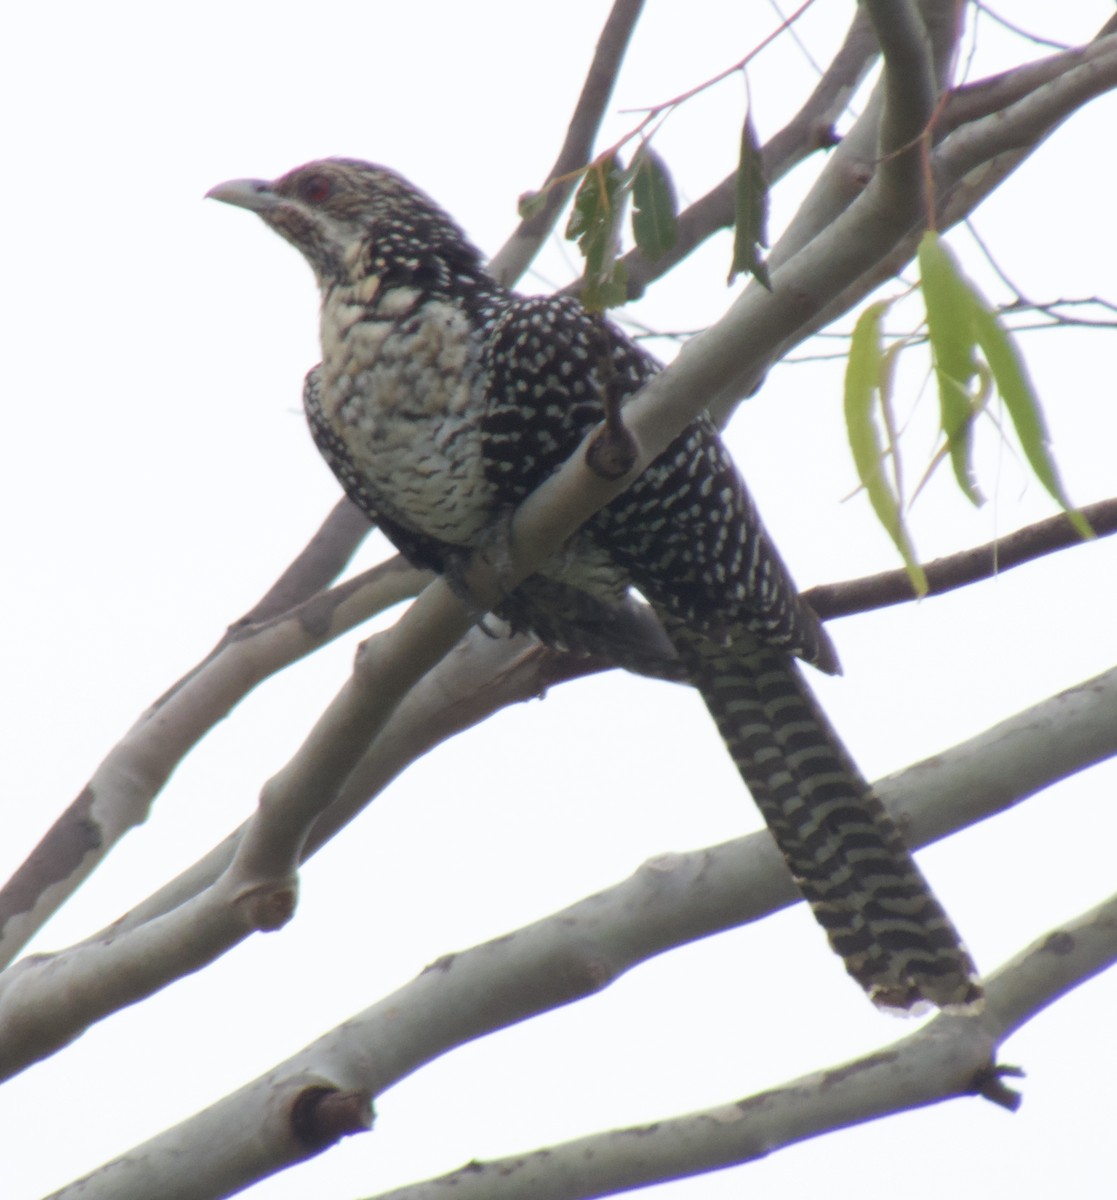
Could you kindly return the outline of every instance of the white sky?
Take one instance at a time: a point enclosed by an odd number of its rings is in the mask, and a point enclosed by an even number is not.
[[[608,4],[446,3],[198,3],[176,9],[132,3],[26,5],[6,17],[0,76],[5,113],[4,425],[0,461],[6,576],[0,676],[4,787],[0,877],[14,867],[140,711],[209,649],[305,542],[337,495],[298,414],[301,375],[316,358],[315,289],[301,259],[250,216],[199,199],[210,185],[234,175],[272,176],[306,159],[339,152],[392,164],[441,200],[490,253],[515,224],[515,196],[540,182],[556,151]],[[304,873],[299,914],[282,934],[251,939],[209,970],[114,1018],[0,1091],[0,1193],[8,1200],[38,1197],[218,1098],[404,982],[437,956],[502,933],[622,878],[649,856],[729,838],[760,824],[696,698],[681,690],[616,677],[565,687],[440,750],[409,772]],[[758,927],[711,939],[639,968],[600,996],[455,1052],[382,1096],[376,1131],[244,1193],[256,1199],[367,1195],[481,1159],[737,1098],[894,1040],[910,1027],[877,1015],[845,978],[801,906]],[[819,691],[870,778],[931,754],[1115,662],[1114,545],[1102,543],[944,599],[832,625],[847,674]],[[955,1102],[790,1149],[752,1166],[660,1189],[666,1198],[805,1193],[822,1181],[834,1200],[896,1185],[908,1200],[987,1194],[1111,1195],[1111,1025],[1117,980],[1104,976],[1047,1013],[1006,1045],[1003,1059],[1026,1067],[1025,1105],[1014,1117],[979,1100]],[[356,635],[261,688],[176,773],[154,811],[34,945],[58,949],[114,918],[238,824],[346,675]],[[1111,893],[1115,769],[1110,764],[921,856],[981,964],[991,969],[1046,929]],[[829,364],[780,368],[732,426],[733,449],[801,586],[896,565],[862,498],[839,503],[854,487],[840,428],[840,374]],[[978,216],[978,227],[1023,289],[1038,299],[1113,293],[1115,273],[1109,146],[1117,110],[1110,96],[1075,118]],[[1072,495],[1084,502],[1113,494],[1112,341],[1099,332],[1037,334],[1024,342]],[[772,26],[767,4],[651,0],[614,106],[649,104],[683,91],[737,59]],[[979,542],[1048,514],[1052,506],[988,432],[981,462],[991,502],[978,513],[943,485],[931,486],[915,517],[920,550],[928,557]],[[692,199],[732,168],[743,90],[733,79],[671,118],[658,144]],[[720,237],[638,314],[660,327],[695,328],[725,309],[728,243]],[[761,136],[777,130],[812,86],[810,68],[787,41],[749,74]],[[1069,42],[1087,38],[1112,10],[1100,0],[1011,5],[1014,19]],[[821,0],[801,33],[822,63],[853,5]],[[567,249],[551,248],[531,289],[568,279]],[[1042,53],[1001,39],[981,74]],[[774,235],[806,185],[809,168],[778,191]],[[964,234],[953,241],[982,284],[997,292]],[[635,118],[613,115],[606,136],[622,133]]]

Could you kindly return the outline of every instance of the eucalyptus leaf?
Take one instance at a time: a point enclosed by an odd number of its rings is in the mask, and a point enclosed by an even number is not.
[[[646,144],[637,155],[633,184],[632,230],[637,247],[653,262],[661,258],[674,247],[677,239],[677,200],[674,186],[669,172],[661,157]]]
[[[884,470],[885,452],[874,413],[877,401],[891,384],[890,376],[892,364],[886,361],[881,344],[881,320],[891,301],[882,301],[870,306],[859,318],[852,336],[845,377],[844,400],[847,431],[855,467],[878,518],[900,553],[916,594],[923,595],[929,590],[925,573],[918,561],[910,534],[905,522],[901,495],[892,486]],[[890,444],[894,440],[890,419],[885,419]]]
[[[975,307],[972,290],[961,274],[953,257],[936,233],[928,232],[922,237],[918,253],[927,318],[928,332],[938,386],[941,426],[947,442],[955,476],[963,493],[977,506],[985,500],[978,487],[972,463],[974,406],[970,386],[977,371],[974,313]]]
[[[767,289],[771,290],[769,274],[760,250],[768,246],[769,189],[763,168],[761,149],[750,111],[746,115],[742,132],[740,158],[735,180],[735,202],[734,247],[728,280],[731,284],[739,273],[748,272]]]
[[[1083,515],[1072,507],[1050,448],[1051,441],[1043,411],[1025,365],[1008,332],[982,297],[978,296],[974,315],[976,336],[996,386],[1015,429],[1025,455],[1038,480],[1065,511],[1077,531],[1084,538],[1093,537],[1093,531]]]

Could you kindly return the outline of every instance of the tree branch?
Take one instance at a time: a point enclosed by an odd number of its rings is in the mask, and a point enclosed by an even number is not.
[[[442,742],[483,721],[504,707],[539,697],[556,684],[611,668],[610,664],[549,651],[525,637],[501,641],[474,632],[437,669],[420,680],[349,776],[336,800],[314,821],[303,854],[308,858],[357,815],[407,767]],[[1061,514],[984,544],[924,565],[935,595],[989,577],[1048,553],[1083,544]],[[824,620],[914,599],[905,571],[897,571],[815,587],[804,596]],[[213,883],[228,866],[243,831],[242,826],[193,866],[119,920],[112,928],[122,932],[168,912]],[[1100,537],[1117,531],[1117,502],[1115,498],[1082,509]],[[318,599],[324,611],[342,610],[335,597],[352,585],[344,584]],[[254,648],[252,661],[277,668],[264,646]],[[1065,774],[1081,768],[1093,759],[1065,763]]]
[[[257,627],[301,605],[329,586],[344,570],[372,527],[367,517],[343,495],[336,504],[312,538],[256,605],[230,627],[228,638],[233,638],[243,627]]]
[[[1059,550],[1085,544],[1065,514],[1061,513],[989,542],[936,560],[924,565],[930,596],[940,595],[975,582],[992,578],[1012,568],[1037,559]],[[862,578],[818,586],[805,592],[804,597],[818,615],[825,620],[869,611],[917,599],[906,569],[898,569]],[[1117,497],[1085,506],[1079,510],[1084,515],[1099,538],[1117,533]]]
[[[626,881],[519,932],[451,958],[466,974],[455,974],[450,996],[426,991],[425,977],[370,1012],[370,1038],[383,1052],[375,1079],[334,1079],[340,1089],[378,1092],[426,1060],[465,1040],[600,989],[638,962],[693,940],[758,919],[802,899],[768,833],[763,831],[718,846],[654,859]],[[72,1041],[95,1022],[215,959],[251,932],[242,897],[251,874],[236,870],[235,839],[227,839],[222,848],[235,867],[217,873],[213,885],[138,924],[124,920],[66,952],[24,960],[0,977],[0,1079],[13,1074]],[[968,741],[878,783],[878,792],[913,848],[1002,811],[1064,777],[1117,754],[1117,672],[1117,668],[1032,707]],[[345,784],[334,807],[318,818],[328,826],[348,819],[344,808],[357,798],[365,759]],[[399,759],[406,762],[414,749],[407,741],[429,735],[416,726],[400,732]],[[419,698],[410,695],[392,719],[423,720]],[[415,1004],[413,1028],[399,1016],[405,1004]],[[332,830],[313,830],[306,854]],[[391,725],[371,753],[382,754]],[[305,790],[317,791],[318,779],[305,779]],[[499,980],[509,980],[507,992],[499,992]]]
[[[1056,77],[1040,84],[1032,92],[997,111],[953,131],[936,151],[934,165],[936,183],[943,196],[940,202],[955,222],[962,218],[945,193],[968,183],[971,192],[975,181],[966,179],[973,173],[980,173],[978,193],[982,197],[999,184],[1067,118],[1092,99],[1117,86],[1117,35],[1109,34],[1085,47],[1079,55],[1065,55],[1066,69]],[[974,207],[976,201],[966,200],[966,213]],[[988,185],[984,177],[991,174],[994,180]]]
[[[884,104],[880,122],[878,179],[882,188],[893,193],[890,203],[897,207],[923,197],[922,143],[930,127],[938,94],[931,44],[921,18],[912,0],[863,0],[874,26],[884,62],[883,90]]]
[[[807,231],[790,228],[768,257],[776,294],[788,289],[802,298],[798,323],[786,318],[778,295],[762,296],[750,285],[729,312],[739,314],[742,330],[752,330],[752,341],[775,346],[766,357],[742,352],[731,382],[711,398],[710,410],[722,423],[741,397],[754,390],[768,368],[811,334],[851,309],[882,283],[896,275],[914,255],[923,226],[914,220],[906,230],[899,230],[900,213],[881,204],[875,175],[864,192],[799,250],[782,262],[785,242],[801,240]],[[1055,128],[1089,100],[1117,86],[1117,37],[1109,35],[1093,42],[1061,75],[1000,112],[954,132],[934,151],[931,162],[937,200],[936,224],[943,231],[964,218],[1039,146]],[[809,218],[810,197],[800,211]],[[879,211],[882,224],[874,225],[873,211]]]
[[[284,595],[296,598],[343,564],[357,529],[351,515],[357,511],[346,501],[335,508],[317,534],[268,594],[244,617],[234,623],[219,645],[153,704],[103,760],[76,799],[64,811],[0,891],[0,966],[11,962],[26,943],[107,857],[127,831],[147,820],[152,803],[173,771],[199,740],[224,718],[261,681],[384,609],[416,594],[431,578],[396,557],[321,595],[311,596],[286,613],[271,617]]]
[[[561,181],[563,177],[587,165],[591,160],[596,137],[632,34],[643,8],[643,0],[615,0],[601,36],[560,152],[541,190],[546,193],[543,208],[531,217],[523,220],[489,265],[490,272],[503,284],[512,285],[525,271],[550,233],[578,180]]]
[[[55,1198],[142,1200],[165,1193],[169,1171],[174,1171],[179,1200],[230,1194],[230,1162],[236,1161],[236,1187],[242,1187],[313,1153],[285,1133],[289,1105],[311,1084],[369,1099],[458,1045],[605,988],[634,965],[675,946],[746,921],[791,902],[796,890],[768,834],[763,833],[705,850],[661,857],[644,865],[628,880],[520,930],[435,962],[409,984],[338,1027],[262,1077],[57,1194]],[[942,1015],[921,1032],[880,1054],[793,1085],[788,1104],[778,1104],[779,1130],[796,1111],[807,1115],[790,1141],[888,1112],[989,1086],[993,1054],[1000,1041],[1051,1001],[1117,959],[1117,899],[1074,924],[1060,928],[989,979],[985,1012],[978,1017]],[[1109,754],[1117,753],[1117,668],[1043,705],[1078,736],[1086,725],[1100,732]],[[1045,730],[1032,711],[982,736],[988,778],[1015,771]],[[914,1055],[918,1069],[894,1069],[896,1055]],[[771,1106],[756,1099],[740,1111],[761,1115]],[[194,1165],[188,1180],[181,1177],[183,1156]],[[880,1107],[899,1087],[902,1103]],[[849,1089],[863,1075],[867,1090]],[[245,1122],[255,1133],[245,1146]]]
[[[259,682],[424,586],[431,576],[408,567],[398,556],[280,615],[251,624],[251,615],[266,612],[263,602],[236,623],[217,649],[166,693],[107,757],[89,783],[0,892],[0,951],[8,962],[104,858],[129,828],[144,817],[166,778],[199,739],[232,710]],[[335,804],[313,823],[308,854],[332,836],[417,757],[503,707],[530,699],[557,683],[611,668],[608,663],[541,652],[532,658],[526,638],[485,659],[474,650],[437,678],[435,689],[422,689],[391,729],[384,755],[378,745],[369,749]],[[925,565],[932,596],[985,579],[1081,541],[1062,514]],[[916,599],[905,571],[900,570],[815,587],[804,596],[824,620]],[[169,910],[211,884],[227,868],[242,832],[238,831],[192,868],[123,919],[128,928]],[[1117,498],[1081,509],[1099,537],[1117,532]],[[315,545],[318,534],[295,563],[323,557]],[[327,531],[344,510],[339,504],[322,528]],[[449,710],[443,701],[447,694],[456,698]],[[267,596],[280,595],[278,583]]]
[[[673,365],[657,377],[626,410],[626,420],[644,450],[639,466],[645,465],[708,403],[715,411],[748,390],[770,362],[835,314],[836,306],[848,307],[872,286],[884,260],[895,271],[897,257],[910,256],[914,244],[911,236],[912,205],[898,213],[875,180],[839,218],[773,275],[773,293],[749,287],[721,321],[691,342]],[[88,787],[53,833],[45,870],[22,874],[16,892],[6,897],[5,938],[15,931],[17,941],[42,918],[26,915],[53,911],[128,827],[143,819],[153,796],[181,755],[150,758],[129,753],[101,767],[116,790]],[[938,152],[946,178],[975,171],[984,159],[1052,127],[1082,102],[1117,82],[1117,39],[1109,37],[1092,45],[1082,62],[1006,112],[952,135]],[[531,502],[537,512],[557,496],[555,546],[599,506],[613,498],[634,475],[608,487],[583,468],[580,450]],[[460,611],[445,603],[436,609],[460,623]],[[112,794],[111,812],[102,812],[104,796]],[[113,781],[112,767],[128,767]]]
[[[1117,961],[1117,896],[1073,921],[1052,929],[986,979],[985,1010],[978,1018],[943,1014],[914,1033],[882,1049],[745,1099],[643,1126],[610,1131],[500,1160],[473,1162],[439,1178],[382,1193],[369,1200],[441,1200],[452,1193],[454,1200],[500,1200],[530,1196],[535,1200],[570,1200],[603,1196],[754,1161],[775,1151],[837,1130],[947,1100],[981,1095],[1014,1108],[1019,1098],[1005,1087],[995,1056],[1005,1040],[1064,993],[1094,977]]]
[[[958,128],[999,112],[1036,91],[1040,86],[1062,75],[1071,67],[1080,63],[1087,52],[1088,46],[1071,48],[1019,66],[993,76],[961,85],[950,94],[947,104],[936,120],[934,132],[936,141],[940,141]],[[1100,34],[1089,44],[1093,44],[1104,34]]]

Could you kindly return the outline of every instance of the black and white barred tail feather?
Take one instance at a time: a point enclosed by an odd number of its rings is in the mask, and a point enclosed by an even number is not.
[[[745,634],[729,648],[676,624],[668,630],[805,898],[849,972],[881,1008],[905,1010],[925,1001],[940,1007],[972,1007],[982,996],[976,968],[880,801],[851,760],[791,658]]]

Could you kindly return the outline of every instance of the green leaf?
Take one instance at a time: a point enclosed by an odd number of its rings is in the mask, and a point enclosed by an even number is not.
[[[1025,365],[1009,335],[988,303],[975,293],[974,323],[976,337],[1013,424],[1025,455],[1039,481],[1067,514],[1075,528],[1084,539],[1094,536],[1093,531],[1081,513],[1072,508],[1050,449],[1050,438],[1043,412]]]
[[[957,476],[969,498],[980,501],[970,462],[973,418],[988,402],[994,384],[1001,397],[1036,478],[1064,510],[1081,537],[1094,536],[1084,516],[1072,509],[1050,449],[1050,439],[1042,409],[1019,352],[991,305],[961,271],[952,253],[931,231],[923,236],[919,251],[930,338],[939,383],[942,423]]]
[[[677,202],[674,186],[665,164],[657,153],[645,144],[637,155],[632,187],[633,195],[632,226],[634,240],[638,248],[653,262],[661,258],[674,247],[677,239]]]
[[[565,233],[566,238],[577,243],[585,261],[583,276],[582,303],[590,311],[598,311],[607,306],[623,303],[624,271],[618,270],[619,232],[625,189],[625,175],[617,158],[613,157],[590,164],[575,196],[573,208]]]
[[[893,401],[895,393],[895,373],[900,354],[910,345],[907,338],[896,339],[881,355],[879,387],[881,413],[887,441],[886,453],[892,465],[893,487],[902,505],[905,497],[902,464],[899,443],[899,434]]]
[[[848,437],[858,476],[880,521],[901,554],[914,590],[920,596],[926,594],[928,587],[926,575],[918,561],[910,535],[905,523],[900,494],[892,488],[883,468],[885,453],[874,414],[875,400],[879,393],[884,404],[886,391],[890,391],[893,365],[881,352],[881,320],[891,301],[882,301],[870,306],[858,319],[851,341],[845,378],[844,401]],[[885,413],[885,423],[895,455],[894,437],[890,417]]]
[[[977,485],[972,463],[974,403],[969,385],[977,372],[974,295],[968,283],[961,274],[952,255],[934,232],[929,231],[922,238],[918,251],[930,342],[939,392],[941,426],[947,441],[956,478],[964,494],[977,506],[985,502]]]
[[[766,288],[771,291],[769,275],[759,248],[768,247],[768,234],[767,230],[769,203],[768,183],[764,173],[761,152],[750,110],[746,115],[742,133],[740,160],[736,174],[735,201],[734,247],[728,280],[731,284],[739,273],[747,272]]]

